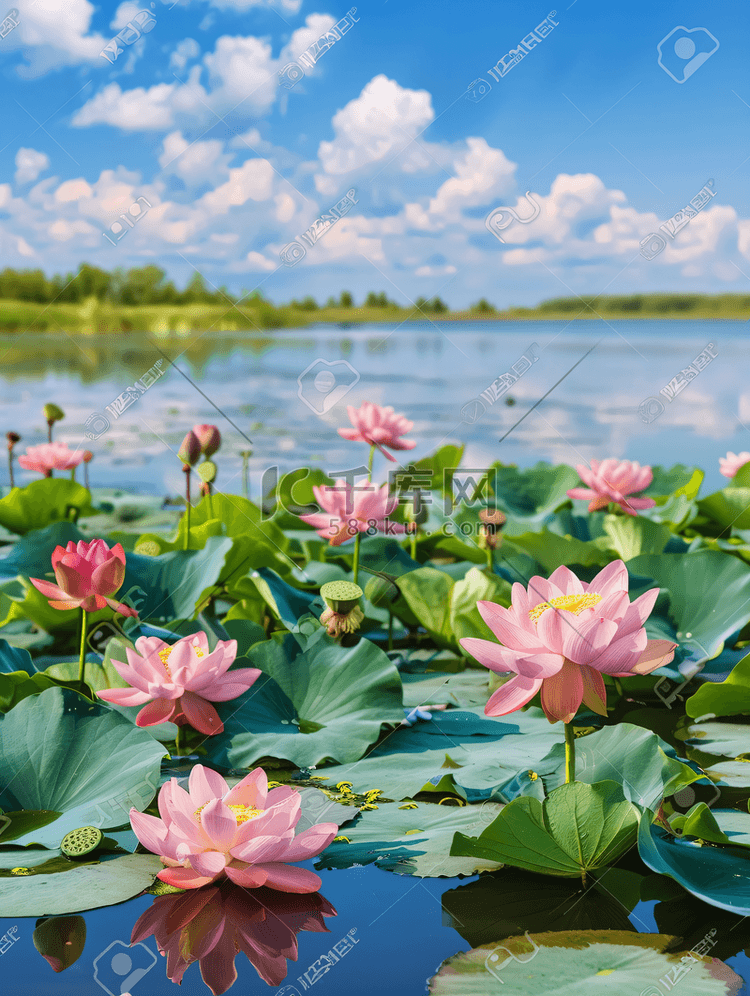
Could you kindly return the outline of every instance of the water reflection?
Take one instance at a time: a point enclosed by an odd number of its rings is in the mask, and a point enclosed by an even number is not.
[[[198,961],[204,982],[215,996],[225,993],[237,980],[235,956],[242,951],[268,986],[278,986],[287,976],[287,960],[297,961],[298,952],[297,935],[300,931],[329,932],[323,918],[337,915],[335,908],[319,893],[299,895],[262,888],[247,890],[226,880],[219,887],[209,887],[155,897],[153,904],[136,922],[131,937],[131,946],[154,934],[160,953],[166,957],[166,975],[173,983],[181,984],[186,968]]]

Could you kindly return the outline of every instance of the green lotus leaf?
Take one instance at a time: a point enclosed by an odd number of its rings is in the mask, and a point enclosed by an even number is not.
[[[689,892],[710,905],[744,916],[750,915],[750,863],[747,848],[738,846],[705,846],[693,838],[685,839],[681,836],[673,836],[658,824],[652,822],[653,814],[647,812],[641,821],[638,836],[638,848],[641,858],[648,867],[659,874],[673,878]]]
[[[508,551],[524,552],[542,566],[544,575],[549,575],[561,565],[579,564],[583,566],[594,566],[603,567],[612,559],[611,555],[594,542],[584,542],[572,536],[559,536],[544,526],[541,532],[529,532],[514,536],[503,542],[503,553],[507,545]]]
[[[159,784],[160,762],[165,750],[153,738],[116,713],[90,702],[69,689],[51,688],[38,695],[28,697],[0,719],[0,807],[4,810],[52,810],[64,814],[45,827],[31,831],[16,840],[17,845],[36,843],[56,848],[66,833],[82,826],[92,825],[106,830],[128,822],[127,815],[132,805],[141,810],[149,804]]]
[[[471,568],[463,579],[455,582],[451,591],[450,610],[450,624],[454,641],[460,645],[460,640],[465,637],[477,637],[494,641],[496,639],[480,615],[477,606],[478,601],[487,600],[509,608],[511,601],[511,585],[499,576],[487,574],[476,568]]]
[[[123,595],[131,589],[141,588],[139,615],[140,619],[162,622],[193,617],[197,608],[207,595],[216,592],[215,586],[221,575],[233,544],[229,537],[210,537],[201,550],[182,550],[166,553],[155,557],[136,554],[126,554],[126,570],[124,582],[120,591]]]
[[[523,471],[513,467],[496,464],[492,468],[495,474],[497,506],[509,516],[528,523],[539,522],[560,505],[568,501],[567,491],[581,484],[578,473],[571,467],[564,465],[551,466],[543,461]]]
[[[379,803],[377,810],[363,812],[356,821],[342,830],[348,841],[335,841],[325,850],[316,864],[316,868],[348,868],[355,864],[364,865],[374,863],[383,869],[419,877],[455,877],[500,868],[499,863],[482,857],[450,857],[450,851],[455,831],[471,832],[482,828],[500,812],[502,806],[495,803],[460,807],[421,803],[414,809],[403,809],[396,803]]]
[[[18,671],[9,673],[0,673],[0,713],[6,713],[13,708],[21,701],[29,696],[35,695],[48,688],[54,687],[54,682],[48,677],[43,674],[30,675],[24,671]]]
[[[674,831],[685,837],[691,837],[714,844],[742,847],[750,847],[750,814],[742,813],[732,809],[710,809],[705,803],[701,802],[692,807],[686,814],[673,816],[670,820],[670,825]]]
[[[443,572],[431,567],[422,567],[400,577],[398,583],[404,599],[408,607],[419,622],[427,631],[439,646],[455,649],[450,620],[450,601],[453,583],[450,577]]]
[[[159,857],[152,854],[129,854],[105,860],[77,865],[66,861],[69,868],[58,870],[61,859],[53,859],[45,865],[35,865],[32,875],[0,877],[0,908],[5,916],[13,918],[63,915],[109,906],[126,901],[151,886],[163,866]]]
[[[432,720],[396,730],[359,762],[325,768],[331,785],[343,780],[351,781],[357,792],[374,787],[382,789],[385,797],[397,800],[412,798],[422,790],[443,795],[448,791],[473,802],[491,798],[503,801],[502,787],[513,781],[519,773],[534,770],[554,744],[562,740],[563,732],[550,725],[540,709],[532,709],[498,720],[485,717],[482,710],[462,709],[434,713]]]
[[[657,984],[662,977],[680,980],[680,996],[735,996],[744,985],[743,980],[724,964],[699,959],[683,951],[663,953],[677,944],[678,937],[604,930],[600,931],[565,931],[505,938],[502,945],[487,944],[447,959],[429,983],[430,996],[496,996],[500,983],[509,996],[537,996],[552,992],[560,996],[598,996],[605,990],[611,993],[650,996],[663,992]]]
[[[604,528],[610,539],[610,548],[620,560],[627,561],[643,554],[661,554],[672,536],[669,525],[640,517],[609,515],[605,519]]]
[[[652,483],[640,495],[655,498],[661,496],[668,496],[676,494],[683,494],[691,500],[697,495],[705,473],[699,468],[677,464],[668,469],[658,465],[652,466],[653,478]]]
[[[633,844],[637,831],[639,814],[637,808],[623,797],[621,788],[615,781],[603,781],[590,785],[580,782],[565,784],[552,791],[544,801],[529,797],[519,797],[506,806],[496,819],[476,838],[457,833],[450,854],[483,857],[534,872],[564,877],[585,877],[588,872],[610,865]]]
[[[39,529],[34,529],[13,545],[10,554],[0,561],[0,577],[10,579],[19,576],[43,578],[47,575],[54,581],[51,560],[52,553],[58,545],[64,547],[71,541],[75,544],[82,540],[87,541],[88,537],[75,525],[69,521],[58,521]]]
[[[340,762],[357,761],[377,738],[383,724],[399,724],[403,718],[401,682],[397,670],[382,650],[367,640],[361,640],[353,647],[343,648],[319,628],[316,640],[308,641],[304,651],[291,635],[281,643],[270,641],[254,645],[243,663],[260,668],[270,681],[259,680],[240,698],[218,705],[218,711],[225,725],[224,733],[211,738],[206,745],[213,760],[228,767],[247,768],[265,756],[288,760],[299,766],[318,765],[326,756]]]
[[[718,716],[730,716],[750,713],[750,652],[734,668],[722,683],[707,682],[700,686],[695,693],[686,700],[685,707],[688,716],[695,718],[707,715]],[[750,729],[743,750],[750,750]]]
[[[625,798],[640,808],[655,809],[664,797],[669,796],[702,777],[686,764],[675,758],[672,748],[649,730],[623,722],[575,740],[576,756],[576,781],[592,784],[610,779],[620,783]],[[538,770],[548,792],[564,783],[565,771],[565,746],[558,743],[541,763]]]
[[[0,500],[0,525],[12,532],[23,535],[33,530],[43,529],[53,522],[70,519],[72,513],[85,516],[95,515],[97,510],[91,506],[91,494],[85,487],[69,479],[53,478],[46,478],[32,482],[23,488],[17,487],[12,489],[10,494]]]
[[[435,491],[447,494],[451,493],[450,471],[459,468],[460,463],[463,456],[464,446],[449,445],[441,447],[433,453],[413,463],[409,462],[408,468],[417,472],[414,476],[418,486],[427,491]],[[411,490],[415,482],[410,480],[410,475],[402,470],[397,479],[400,490],[404,491]]]
[[[627,563],[629,573],[653,579],[654,584],[667,590],[669,595],[669,618],[674,624],[681,647],[689,651],[692,660],[699,664],[721,654],[725,641],[750,621],[750,567],[736,558],[711,550],[701,549],[684,554],[640,555]]]
[[[726,530],[725,536],[728,536],[731,529],[740,530],[750,529],[750,487],[736,487],[733,482],[727,487],[708,496],[697,503],[700,513]]]
[[[490,696],[489,683],[490,672],[485,668],[481,671],[468,670],[455,674],[448,674],[443,672],[423,674],[411,674],[405,673],[401,675],[404,691],[403,705],[407,708],[412,708],[430,703],[451,705],[460,707],[471,706],[484,706]]]

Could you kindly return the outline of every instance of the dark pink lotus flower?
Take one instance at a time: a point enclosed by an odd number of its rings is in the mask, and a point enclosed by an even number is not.
[[[389,534],[405,532],[405,525],[389,521],[388,517],[398,504],[397,496],[389,496],[387,483],[378,487],[369,481],[353,486],[341,478],[333,486],[313,487],[314,496],[323,511],[299,516],[301,520],[314,527],[321,538],[329,540],[331,546],[338,546],[352,538],[358,533],[370,530],[385,531]]]
[[[480,663],[498,673],[514,672],[516,676],[501,686],[488,700],[484,713],[493,716],[506,715],[526,705],[541,690],[541,705],[549,721],[571,722],[582,702],[590,709],[606,717],[606,692],[603,674],[619,677],[647,674],[671,662],[677,644],[666,640],[649,640],[643,625],[658,598],[659,589],[651,589],[631,603],[628,596],[628,572],[622,560],[609,563],[589,584],[582,583],[567,567],[561,566],[547,579],[535,575],[529,583],[528,592],[520,582],[513,585],[511,609],[486,600],[476,603],[483,620],[501,643],[477,638],[462,638],[459,643]]]
[[[204,982],[215,996],[225,993],[238,980],[234,959],[242,951],[268,986],[279,986],[287,975],[287,960],[298,961],[297,934],[301,931],[330,932],[323,918],[337,915],[335,908],[318,892],[302,895],[289,894],[262,887],[250,892],[228,881],[224,881],[219,885],[155,898],[152,906],[144,912],[134,926],[130,944],[136,944],[153,935],[161,954],[167,958],[167,976],[174,983],[181,984],[186,968],[198,961]]]
[[[144,727],[170,721],[180,725],[188,723],[200,732],[209,735],[222,733],[224,726],[212,703],[231,700],[240,696],[257,680],[261,673],[257,668],[241,668],[229,671],[237,652],[237,640],[218,641],[214,650],[210,652],[205,631],[181,638],[172,647],[156,637],[140,637],[135,643],[136,651],[126,648],[128,663],[111,661],[117,672],[132,687],[107,689],[97,693],[102,700],[125,706],[144,705],[136,717],[136,726]]]
[[[655,507],[656,502],[650,498],[635,498],[627,496],[646,489],[653,481],[653,473],[650,466],[641,467],[639,463],[608,458],[601,462],[591,459],[591,469],[582,464],[576,466],[577,472],[588,488],[575,488],[567,491],[568,497],[590,501],[589,512],[605,508],[612,502],[619,504],[623,511],[635,517],[637,510]]]
[[[399,438],[412,429],[414,423],[401,414],[395,414],[393,406],[383,407],[367,401],[358,409],[347,405],[347,413],[354,428],[338,428],[338,434],[349,441],[362,441],[375,446],[392,462],[398,462],[382,447],[388,447],[395,450],[409,450],[416,447],[416,441]]]
[[[25,469],[49,476],[53,470],[65,471],[76,468],[84,458],[84,451],[72,451],[64,442],[49,442],[26,448],[26,453],[18,457],[19,464]]]
[[[750,462],[750,452],[744,451],[739,454],[730,451],[725,458],[719,458],[720,468],[721,474],[728,478],[734,478],[738,470],[747,463]]]
[[[52,554],[51,561],[57,584],[42,579],[30,578],[31,583],[49,600],[52,608],[60,610],[68,610],[80,607],[87,612],[93,612],[109,606],[122,615],[137,617],[137,611],[111,598],[123,585],[126,563],[123,547],[119,543],[111,549],[103,539],[95,539],[89,542],[79,541],[77,545],[69,541],[66,548],[58,545]]]
[[[220,774],[199,764],[191,770],[187,792],[173,778],[160,789],[158,803],[161,819],[130,809],[131,827],[144,847],[158,855],[167,867],[158,874],[158,879],[182,889],[197,889],[225,877],[248,890],[263,886],[283,892],[310,893],[320,889],[321,878],[309,870],[293,866],[290,862],[303,861],[320,854],[331,842],[338,831],[337,823],[318,823],[295,837],[295,827],[301,815],[299,793],[285,785],[268,792],[266,774],[259,766],[231,790]]]

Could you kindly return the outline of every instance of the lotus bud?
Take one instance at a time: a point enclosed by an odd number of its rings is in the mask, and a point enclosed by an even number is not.
[[[55,422],[61,420],[65,417],[64,412],[56,405],[52,403],[49,403],[44,406],[43,412],[48,425],[52,425]]]
[[[196,472],[203,482],[210,485],[216,479],[217,467],[211,460],[206,460],[198,465]]]
[[[193,432],[199,441],[200,452],[208,459],[217,452],[221,444],[221,435],[216,425],[204,424],[193,426]]]
[[[191,430],[186,435],[177,454],[178,458],[189,468],[194,466],[197,462],[201,454],[201,445],[199,440],[195,433]]]
[[[378,606],[383,605],[387,607],[391,603],[395,602],[401,594],[400,590],[395,582],[380,576],[377,576],[370,579],[367,584],[365,590],[366,596],[373,605]]]
[[[93,459],[94,455],[91,451],[85,450],[83,454],[83,463],[89,463]]]
[[[502,537],[500,531],[507,520],[505,514],[498,510],[494,509],[482,509],[479,513],[479,517],[483,525],[483,545],[489,549],[496,549],[502,543]]]
[[[86,939],[86,923],[82,916],[58,916],[38,920],[32,938],[35,947],[56,973],[61,972],[77,961],[83,951]]]

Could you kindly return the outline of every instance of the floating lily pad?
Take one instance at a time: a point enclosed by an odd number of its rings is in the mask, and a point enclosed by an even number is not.
[[[124,824],[131,805],[143,811],[150,802],[159,784],[160,762],[165,750],[147,734],[116,713],[89,702],[76,693],[66,689],[52,688],[26,699],[0,719],[0,782],[4,787],[0,797],[0,807],[5,810],[53,810],[63,814],[51,824],[29,831],[14,842],[19,845],[36,843],[56,848],[69,831],[87,825],[108,829]]]
[[[446,704],[459,707],[470,706],[484,706],[489,697],[489,678],[490,672],[485,669],[481,671],[469,669],[458,674],[448,674],[443,672],[422,674],[401,673],[404,691],[403,706],[410,708],[429,703]]]
[[[403,718],[401,684],[397,670],[385,654],[369,641],[361,639],[355,647],[344,648],[321,632],[317,641],[308,643],[304,651],[291,635],[281,645],[273,640],[254,645],[245,663],[261,669],[271,680],[263,682],[259,679],[242,697],[217,706],[226,729],[206,744],[211,758],[220,764],[237,768],[250,767],[264,755],[284,759],[300,766],[317,765],[327,756],[341,762],[357,761],[377,738],[384,723],[399,724]]]
[[[568,501],[567,491],[581,484],[579,476],[573,468],[566,465],[551,466],[543,461],[530,468],[522,470],[497,464],[492,467],[495,476],[496,486],[496,499],[498,507],[508,515],[516,519],[539,522],[560,505]]]
[[[469,832],[481,829],[499,813],[503,806],[495,803],[460,807],[421,803],[414,809],[401,809],[397,803],[382,803],[377,810],[363,812],[356,822],[341,831],[349,840],[333,842],[321,856],[315,868],[350,868],[354,863],[363,865],[375,863],[378,867],[399,873],[427,877],[453,877],[459,875],[470,875],[500,867],[498,862],[481,857],[450,857],[450,851],[455,831]]]
[[[511,802],[476,839],[457,832],[450,854],[484,857],[535,872],[565,877],[585,877],[586,873],[611,864],[634,843],[638,824],[638,809],[624,798],[620,786],[611,780],[590,785],[575,781],[555,789],[542,803],[535,798],[520,797]]]
[[[705,715],[720,716],[730,716],[750,713],[750,652],[733,668],[727,679],[721,683],[707,682],[700,686],[694,694],[685,703],[686,713],[693,718],[698,718]],[[746,743],[744,750],[750,750],[750,743]]]
[[[662,977],[669,979],[671,970],[679,969],[680,996],[735,996],[744,985],[743,980],[723,963],[700,959],[681,951],[664,953],[679,940],[668,935],[652,935],[613,931],[570,931],[506,938],[501,945],[488,944],[454,956],[443,963],[438,973],[429,982],[431,996],[496,996],[500,983],[506,996],[536,996],[552,992],[560,996],[597,996],[605,990],[611,993],[655,996],[663,991],[656,985]],[[690,958],[688,969],[681,958]]]
[[[152,854],[128,854],[103,861],[78,865],[68,862],[71,867],[63,872],[53,871],[45,872],[45,865],[36,865],[32,875],[20,877],[0,877],[0,908],[5,916],[10,918],[33,917],[68,914],[109,906],[126,901],[151,886],[163,866],[159,857]],[[51,859],[49,866],[58,861],[65,859]]]
[[[694,838],[687,839],[669,834],[663,827],[651,822],[653,814],[645,813],[638,834],[638,847],[641,858],[647,866],[657,873],[670,876],[692,894],[710,905],[742,915],[750,915],[750,859],[745,848],[732,846],[718,847],[701,846]]]
[[[46,478],[32,482],[23,488],[17,487],[11,490],[10,494],[0,500],[0,525],[14,533],[24,535],[32,530],[43,529],[53,522],[69,519],[74,515],[92,516],[96,514],[96,510],[90,505],[91,494],[85,487],[69,479],[55,478]]]

